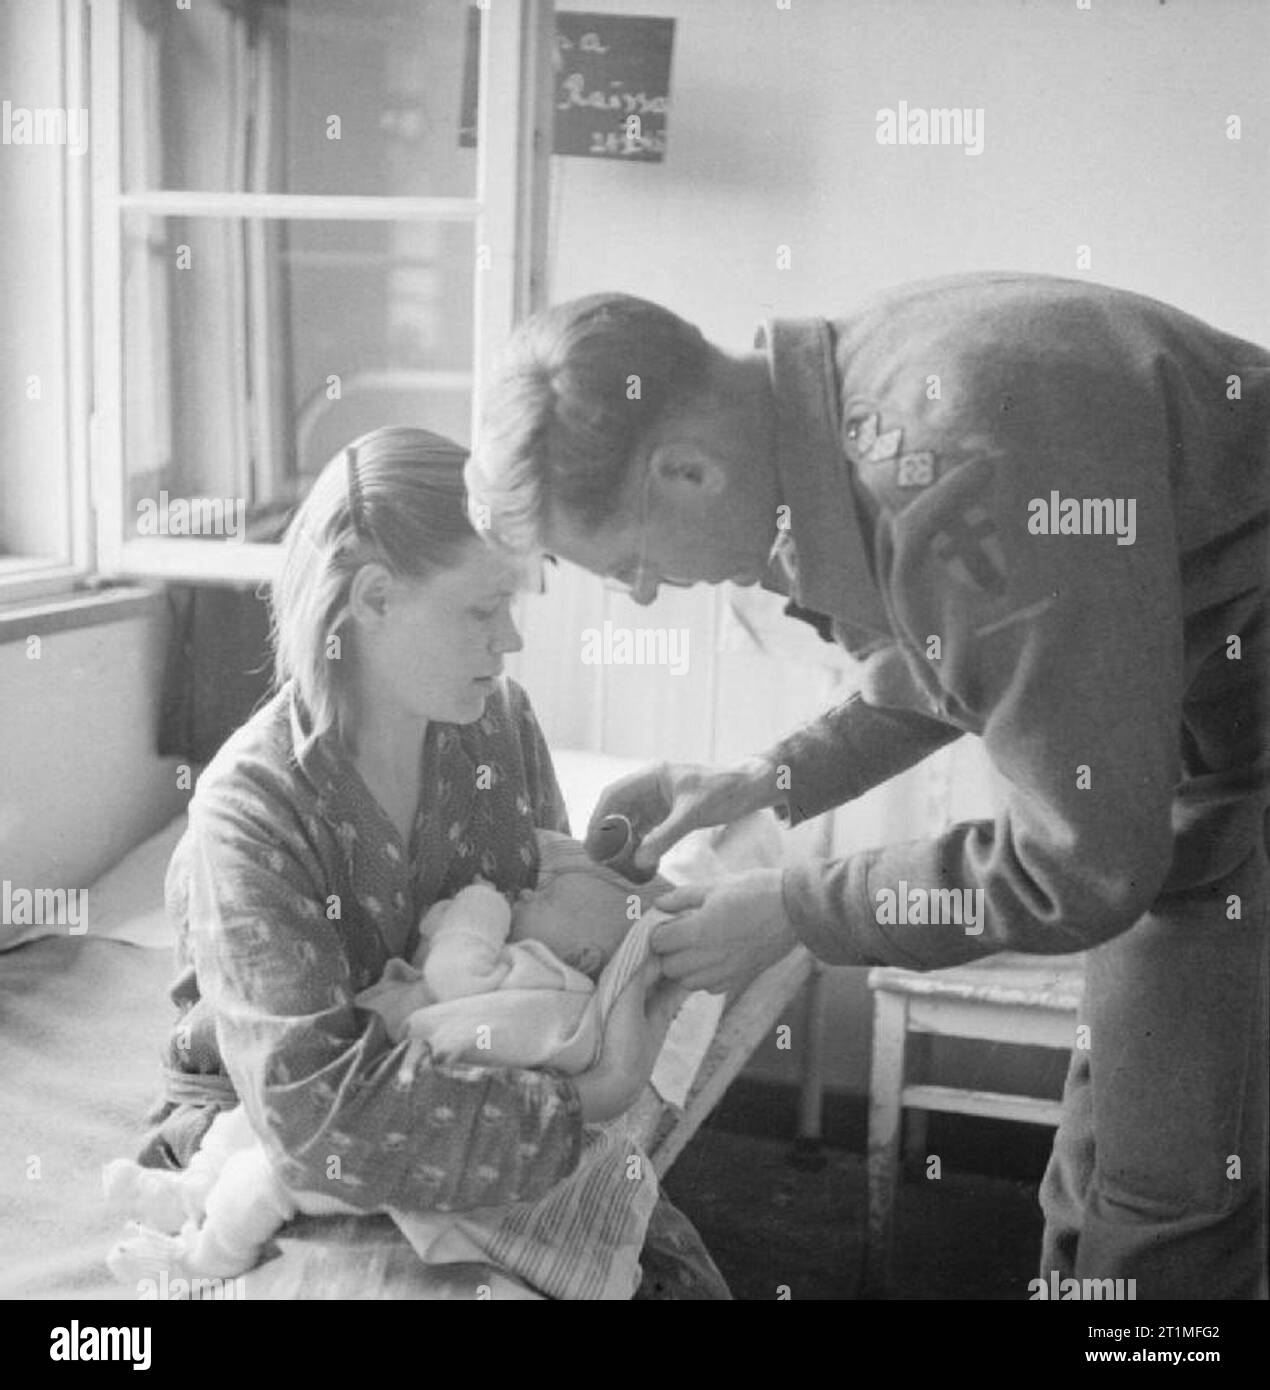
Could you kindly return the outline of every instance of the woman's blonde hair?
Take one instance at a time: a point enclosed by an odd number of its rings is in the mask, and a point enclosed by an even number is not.
[[[462,562],[466,548],[478,539],[466,516],[463,471],[467,451],[449,439],[418,428],[395,426],[373,430],[350,443],[323,468],[289,525],[282,543],[281,565],[270,592],[276,685],[292,680],[318,734],[333,726],[337,720],[344,641],[339,631],[347,621],[350,586],[360,567],[376,561],[400,576],[422,580]]]

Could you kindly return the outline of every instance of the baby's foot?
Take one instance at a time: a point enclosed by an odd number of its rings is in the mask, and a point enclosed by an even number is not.
[[[144,1168],[130,1160],[116,1159],[103,1167],[103,1185],[107,1199],[123,1213],[160,1232],[174,1233],[179,1231],[189,1215],[182,1192],[183,1173]]]
[[[168,1296],[175,1298],[183,1286],[169,1281],[183,1278],[188,1289],[188,1275],[185,1267],[186,1241],[181,1235],[172,1235],[141,1226],[134,1226],[134,1234],[114,1246],[106,1258],[107,1268],[120,1283],[139,1289],[143,1280],[158,1281],[162,1272],[166,1274],[173,1292]]]

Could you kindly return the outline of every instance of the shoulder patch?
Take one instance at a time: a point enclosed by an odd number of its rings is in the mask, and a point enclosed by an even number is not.
[[[844,451],[861,481],[888,511],[897,512],[907,505],[921,490],[934,484],[941,476],[940,459],[930,450],[903,451],[903,429],[899,426],[885,427],[877,410],[865,404],[858,403],[848,407],[843,433]]]
[[[877,412],[860,407],[850,412],[844,426],[844,446],[847,456],[853,464],[859,466],[867,462],[883,462],[895,457],[900,448],[903,430],[896,428],[884,431]]]

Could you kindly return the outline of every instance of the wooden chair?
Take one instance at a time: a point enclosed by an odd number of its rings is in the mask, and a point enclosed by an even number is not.
[[[1074,1045],[1076,1017],[1083,984],[1083,956],[1039,957],[1006,953],[961,967],[922,973],[891,967],[873,968],[867,982],[874,995],[874,1027],[868,1127],[868,1227],[864,1288],[875,1297],[890,1289],[895,1210],[904,1110],[911,1110],[908,1148],[922,1158],[925,1152],[926,1115],[935,1110],[1057,1126],[1062,1104],[1056,1099],[906,1082],[905,1067],[910,1034],[966,1038],[1018,1045],[1068,1050]]]
[[[729,1001],[716,1033],[696,1075],[682,1110],[667,1104],[648,1086],[633,1113],[636,1131],[659,1176],[663,1176],[696,1133],[750,1057],[810,983],[814,991],[814,961],[805,948],[799,947],[756,979],[741,995]],[[814,1097],[817,1116],[820,1090],[819,1061],[810,1075],[804,1074],[804,1098],[802,1110],[805,1119],[810,1096]]]

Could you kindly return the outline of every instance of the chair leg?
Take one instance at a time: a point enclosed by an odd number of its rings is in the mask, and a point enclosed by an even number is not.
[[[905,1107],[902,1122],[902,1169],[905,1180],[916,1181],[924,1178],[928,1152],[928,1125],[929,1115],[926,1110]],[[931,1036],[927,1034],[908,1032],[905,1063],[907,1076],[919,1081],[930,1079]]]
[[[800,1081],[798,1127],[790,1161],[797,1168],[817,1171],[825,1166],[823,1149],[824,1025],[826,1003],[824,973],[819,964],[814,963],[805,989],[803,1034],[804,1045]]]
[[[868,1176],[868,1221],[863,1292],[870,1297],[885,1297],[893,1283],[892,1272],[895,1198],[898,1182],[908,1005],[906,997],[879,988],[874,995],[873,1049],[870,1085],[867,1172]]]

